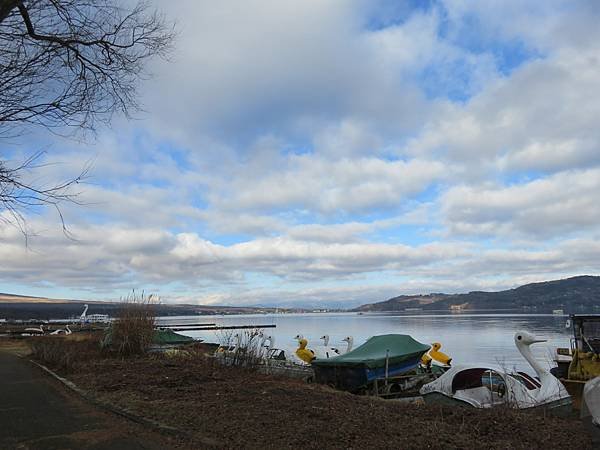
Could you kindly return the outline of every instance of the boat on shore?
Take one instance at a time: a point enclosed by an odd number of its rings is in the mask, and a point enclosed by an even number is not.
[[[489,408],[502,405],[519,409],[541,408],[556,415],[570,415],[572,408],[572,399],[564,386],[549,370],[537,361],[531,352],[530,345],[544,341],[525,331],[516,332],[514,339],[515,344],[522,355],[536,373],[537,377],[533,377],[525,372],[507,370],[503,367],[485,364],[462,364],[453,367],[436,380],[423,386],[420,392],[426,402],[478,408]]]
[[[369,338],[366,342],[348,353],[336,357],[325,359],[315,359],[311,364],[314,370],[316,382],[329,385],[336,388],[356,393],[366,393],[372,390],[378,395],[380,380],[382,385],[387,386],[387,391],[391,390],[395,379],[402,380],[395,386],[398,390],[411,384],[416,380],[408,380],[403,377],[412,371],[415,376],[423,355],[430,349],[429,345],[422,344],[408,335],[396,334],[388,334]],[[422,376],[429,378],[428,372],[422,372]]]
[[[600,428],[600,376],[587,382],[584,388],[581,415],[582,418],[590,417],[593,425]]]

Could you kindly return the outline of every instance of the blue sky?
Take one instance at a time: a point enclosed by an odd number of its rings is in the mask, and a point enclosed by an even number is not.
[[[166,302],[226,304],[293,304],[352,305],[385,299],[399,294],[504,289],[530,282],[599,272],[600,174],[600,97],[600,51],[599,10],[592,1],[507,2],[444,0],[427,2],[355,1],[345,0],[214,2],[185,0],[154,3],[178,24],[179,34],[171,61],[153,61],[149,69],[153,76],[139,87],[144,110],[131,121],[119,116],[93,136],[63,138],[37,129],[0,145],[3,157],[15,161],[42,149],[49,165],[29,175],[46,184],[74,176],[89,163],[92,169],[87,183],[78,188],[83,206],[63,205],[63,213],[74,239],[65,238],[54,210],[31,211],[27,218],[31,237],[26,247],[21,233],[12,226],[0,228],[0,291],[68,298],[115,299],[134,288],[158,293]]]

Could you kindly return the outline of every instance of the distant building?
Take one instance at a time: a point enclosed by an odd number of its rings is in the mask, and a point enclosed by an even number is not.
[[[458,312],[462,311],[468,307],[468,303],[464,303],[462,304],[454,305],[450,305],[450,310],[454,312]]]

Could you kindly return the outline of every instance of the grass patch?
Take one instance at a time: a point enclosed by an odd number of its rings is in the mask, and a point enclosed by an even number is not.
[[[89,333],[84,336],[78,336],[75,338],[55,336],[34,337],[30,339],[31,356],[38,361],[59,370],[66,372],[72,372],[76,371],[83,365],[91,360],[95,360],[100,359],[106,356],[102,351],[100,344],[101,336]]]

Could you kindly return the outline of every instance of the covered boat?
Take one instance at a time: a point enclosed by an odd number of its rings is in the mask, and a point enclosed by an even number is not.
[[[520,352],[535,371],[538,377],[532,377],[524,372],[510,371],[498,366],[486,364],[459,365],[453,367],[436,380],[423,386],[420,392],[426,402],[459,405],[480,408],[488,408],[501,405],[522,409],[541,407],[559,415],[566,415],[570,413],[572,404],[572,399],[560,381],[535,359],[529,347],[534,342],[544,342],[524,330],[515,334],[515,343]]]
[[[365,343],[353,350],[340,356],[326,359],[317,359],[312,362],[316,381],[323,384],[327,384],[337,388],[354,392],[366,387],[374,380],[397,376],[407,372],[417,367],[423,354],[429,350],[431,346],[420,343],[408,335],[396,334],[389,334],[371,337]]]
[[[191,337],[177,333],[170,329],[159,329],[154,331],[153,344],[159,346],[172,346],[183,345],[195,342],[195,339]]]
[[[152,341],[148,348],[149,351],[162,351],[175,348],[196,342],[201,342],[201,340],[195,340],[194,338],[177,333],[170,329],[155,329],[154,332]],[[101,342],[101,347],[106,348],[110,348],[113,344],[113,330],[111,326],[105,333],[105,335]]]

